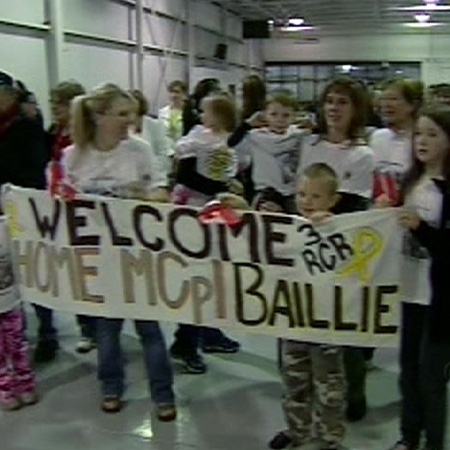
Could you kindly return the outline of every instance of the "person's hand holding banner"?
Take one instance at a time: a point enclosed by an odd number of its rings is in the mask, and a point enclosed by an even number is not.
[[[400,225],[404,227],[412,230],[416,230],[419,227],[421,219],[420,218],[416,211],[405,209],[401,209],[398,213],[398,221]]]
[[[165,188],[157,188],[142,198],[144,199],[144,200],[152,202],[163,203],[169,203],[170,201],[170,196],[168,192]]]
[[[326,211],[317,211],[312,214],[309,218],[309,219],[312,223],[317,224],[321,223],[328,219],[332,218],[334,215],[333,213]]]

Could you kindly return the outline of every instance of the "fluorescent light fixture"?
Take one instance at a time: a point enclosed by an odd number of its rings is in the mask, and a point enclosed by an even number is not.
[[[289,32],[304,31],[316,29],[316,27],[310,26],[286,26],[284,27],[280,27],[279,30],[283,32]]]
[[[450,5],[446,5],[426,4],[422,4],[424,5],[420,5],[408,7],[391,7],[388,9],[393,10],[410,11],[415,12],[415,11],[419,12],[430,11],[428,12],[437,11],[449,11],[450,9]]]
[[[438,22],[410,22],[412,23],[407,23],[401,24],[404,26],[414,28],[428,28],[440,26],[444,25],[444,23]]]
[[[299,17],[293,17],[295,18],[290,18],[288,21],[288,25],[291,26],[302,26],[305,22],[305,20],[303,18]]]
[[[341,68],[343,72],[348,73],[353,69],[352,65],[342,65]]]
[[[423,13],[417,13],[419,14],[415,14],[414,17],[418,22],[423,23],[429,22],[430,16],[429,14]]]

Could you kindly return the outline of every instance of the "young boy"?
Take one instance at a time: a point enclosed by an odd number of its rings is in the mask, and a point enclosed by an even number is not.
[[[270,202],[279,210],[289,213],[295,213],[295,203],[294,198],[296,174],[299,162],[302,137],[306,132],[293,125],[297,104],[296,99],[286,93],[277,93],[267,99],[263,122],[260,113],[255,114],[240,126],[229,140],[228,144],[237,150],[239,161],[239,169],[243,170],[251,166],[254,185],[257,194],[254,203],[257,210],[259,205]],[[252,129],[253,126],[263,125],[263,127]]]
[[[313,438],[312,428],[315,427],[315,436],[321,440],[321,450],[334,450],[339,449],[344,436],[344,407],[345,387],[342,348],[331,345],[316,344],[290,340],[282,340],[282,372],[285,390],[282,404],[288,427],[287,435],[291,440],[291,448],[299,449]],[[331,210],[337,203],[339,199],[338,189],[339,183],[336,173],[327,164],[317,163],[307,167],[301,175],[297,184],[295,201],[298,212],[304,217],[316,223],[331,216]]]

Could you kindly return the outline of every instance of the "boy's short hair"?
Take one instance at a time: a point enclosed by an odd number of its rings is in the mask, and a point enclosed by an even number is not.
[[[278,92],[271,94],[267,97],[266,104],[266,108],[271,104],[275,103],[283,106],[287,108],[291,108],[294,111],[298,110],[298,105],[299,107],[298,101],[294,96],[288,93],[284,92]]]
[[[311,179],[321,179],[327,183],[329,190],[330,194],[333,195],[337,193],[339,189],[339,179],[335,171],[328,165],[324,163],[314,163],[307,167],[301,174],[300,178],[305,177]]]
[[[234,102],[230,99],[228,95],[224,95],[220,93],[218,94],[212,95],[205,97],[202,101],[202,106],[206,104],[210,105],[213,114],[220,118],[221,122],[225,129],[230,132],[234,131],[236,124],[236,110]]]
[[[171,82],[170,82],[167,88],[168,92],[173,92],[171,91],[179,90],[184,93],[187,93],[187,85],[184,81],[180,80],[175,80]]]

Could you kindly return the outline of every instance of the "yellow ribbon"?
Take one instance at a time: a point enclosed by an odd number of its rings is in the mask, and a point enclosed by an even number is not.
[[[207,167],[206,171],[209,178],[216,181],[220,181],[224,179],[224,175],[231,169],[232,161],[232,156],[231,152],[229,148],[225,146],[220,148],[213,151],[209,156],[206,162]]]
[[[10,235],[13,239],[17,237],[25,230],[20,226],[18,216],[18,211],[16,205],[11,201],[7,201],[4,206],[4,211],[6,215],[7,225]]]
[[[361,282],[366,283],[370,280],[370,275],[367,264],[381,252],[383,247],[383,240],[381,236],[373,230],[369,228],[358,230],[358,231],[355,235],[352,247],[353,247],[354,255],[350,261],[338,270],[336,272],[337,276],[344,277],[355,273]]]

